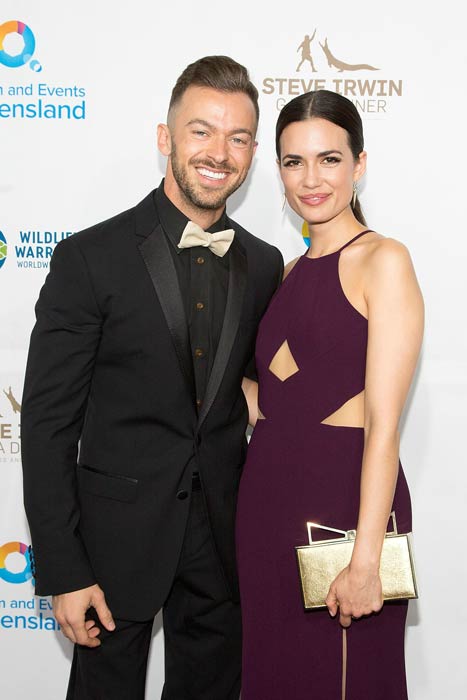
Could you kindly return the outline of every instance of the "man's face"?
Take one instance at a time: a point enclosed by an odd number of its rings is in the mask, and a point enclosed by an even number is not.
[[[160,151],[169,157],[165,182],[165,192],[180,210],[222,210],[228,197],[241,186],[246,177],[255,151],[256,115],[253,103],[245,93],[225,93],[211,88],[191,86],[187,89],[179,103],[170,114],[169,125],[158,125],[158,143]]]

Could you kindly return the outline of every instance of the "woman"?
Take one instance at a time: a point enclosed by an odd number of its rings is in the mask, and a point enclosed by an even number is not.
[[[408,252],[402,244],[367,229],[355,192],[366,166],[361,119],[354,105],[342,96],[326,90],[304,94],[287,103],[279,115],[275,134],[278,164],[288,203],[308,224],[312,242],[308,253],[288,264],[282,284],[261,322],[256,349],[259,386],[252,381],[244,381],[253,433],[241,483],[237,515],[238,558],[244,629],[242,700],[403,700],[407,697],[404,655],[404,636],[407,607],[405,600],[383,604],[379,567],[381,549],[391,510],[395,510],[399,532],[411,531],[410,493],[399,460],[399,422],[415,369],[423,334],[423,301]],[[340,530],[358,529],[351,562],[331,584],[326,603],[328,609],[305,612],[303,608],[294,547],[306,543],[306,523],[309,519]]]

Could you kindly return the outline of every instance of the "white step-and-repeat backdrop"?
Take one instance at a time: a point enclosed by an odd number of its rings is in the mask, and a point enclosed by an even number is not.
[[[466,695],[465,630],[466,549],[464,539],[467,486],[464,440],[467,373],[465,317],[467,246],[465,233],[466,143],[466,91],[467,45],[461,12],[455,0],[438,3],[396,0],[386,5],[367,0],[315,4],[302,0],[291,3],[257,4],[242,0],[229,4],[126,2],[1,0],[0,9],[0,623],[2,697],[24,700],[32,696],[56,700],[64,697],[72,646],[59,633],[48,598],[35,598],[25,551],[30,540],[22,506],[21,465],[21,397],[29,334],[33,324],[33,308],[57,241],[131,206],[158,184],[166,166],[156,149],[156,124],[164,119],[172,85],[187,64],[205,54],[228,54],[247,66],[260,92],[261,119],[258,151],[248,181],[230,203],[229,212],[259,236],[278,245],[287,261],[304,251],[300,221],[282,208],[282,194],[275,164],[273,133],[279,108],[292,97],[310,89],[331,88],[354,100],[363,115],[369,164],[361,198],[371,228],[403,241],[410,248],[426,301],[427,321],[423,353],[404,419],[402,455],[413,498],[416,557],[420,582],[420,599],[411,604],[407,634],[408,675],[411,700],[461,699]],[[148,684],[148,697],[158,698],[162,682],[163,645],[160,621],[156,620]]]

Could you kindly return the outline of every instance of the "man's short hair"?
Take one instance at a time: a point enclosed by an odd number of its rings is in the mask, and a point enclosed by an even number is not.
[[[250,98],[255,108],[257,123],[259,119],[258,90],[250,80],[248,71],[245,67],[228,56],[205,56],[188,65],[179,77],[173,89],[169,105],[168,114],[179,103],[186,90],[191,86],[206,87],[228,93],[244,93]]]

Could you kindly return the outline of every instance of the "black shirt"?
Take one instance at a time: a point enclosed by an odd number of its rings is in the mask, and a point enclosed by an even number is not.
[[[155,193],[155,202],[161,224],[169,242],[177,274],[188,326],[196,391],[196,402],[199,410],[205,395],[207,384],[219,342],[224,317],[229,281],[229,264],[230,250],[222,257],[215,255],[207,248],[200,246],[182,249],[177,247],[185,227],[189,220],[166,196],[164,190],[164,180]],[[228,228],[225,209],[220,218],[207,231],[213,233]]]

